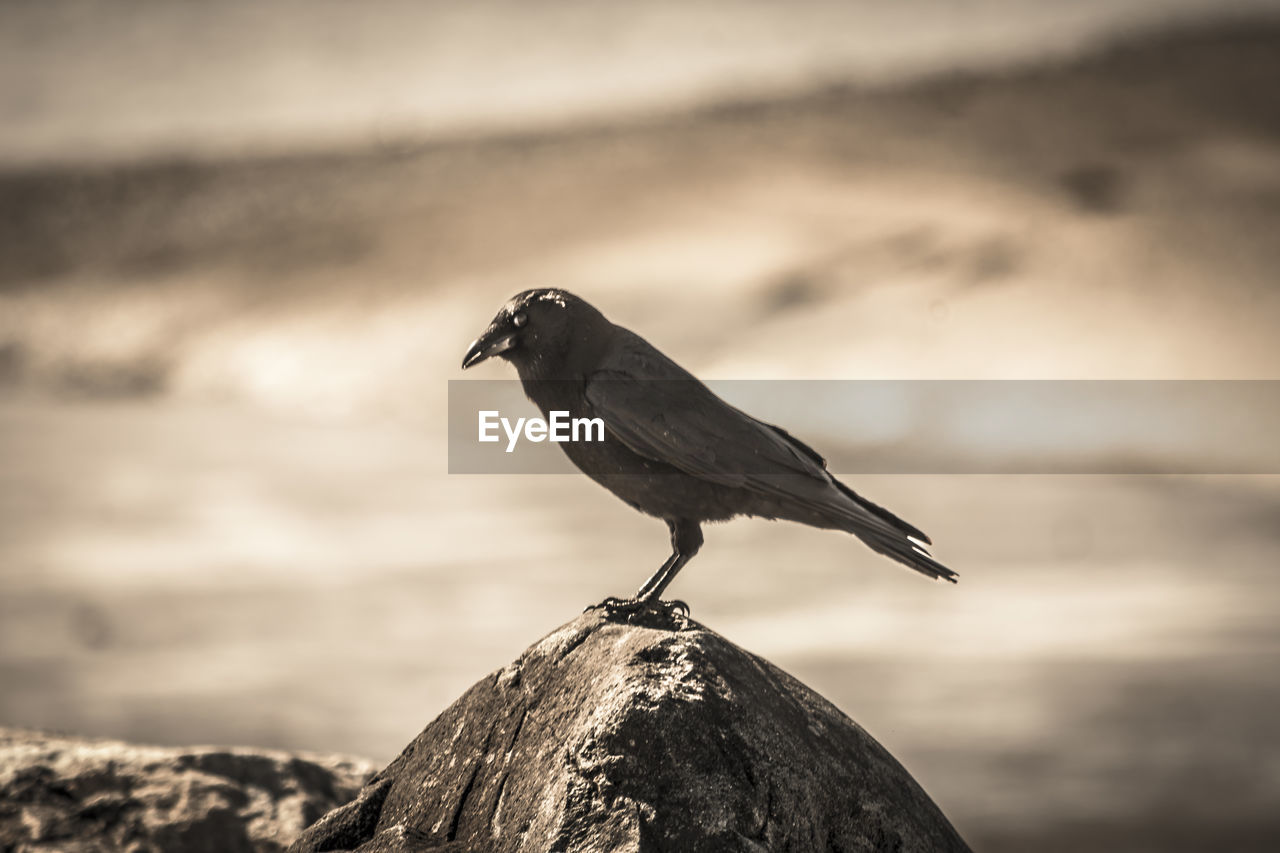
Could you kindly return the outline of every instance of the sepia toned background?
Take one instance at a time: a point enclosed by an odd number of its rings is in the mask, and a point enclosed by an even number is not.
[[[1280,379],[1280,2],[979,0],[975,2],[599,3],[98,2],[0,4],[0,723],[168,744],[217,743],[349,752],[385,762],[469,685],[593,601],[633,590],[667,554],[667,532],[577,475],[448,475],[447,407],[462,352],[507,297],[530,286],[566,286],[707,379]],[[745,519],[707,529],[707,546],[671,589],[708,626],[792,672],[838,704],[901,759],[977,850],[1275,850],[1280,824],[1280,476],[1219,474],[1152,438],[1152,475],[859,475],[852,485],[929,532],[960,585],[929,584],[840,534]],[[778,420],[828,453],[929,434],[879,407],[841,424]],[[1143,447],[1131,434],[1091,464]],[[497,362],[472,371],[481,379],[511,378]]]

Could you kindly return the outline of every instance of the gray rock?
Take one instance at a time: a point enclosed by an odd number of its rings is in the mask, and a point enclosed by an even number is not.
[[[280,752],[203,748],[163,748],[0,728],[0,851],[58,851],[62,853],[160,853],[225,853],[281,851],[302,829],[334,806],[354,797],[376,768],[368,762],[325,756],[302,757]]]
[[[635,625],[609,621],[594,609],[547,636],[510,665],[479,682],[434,721],[350,803],[334,811],[305,831],[290,851],[643,851],[928,851],[934,853],[968,850],[944,816],[903,768],[861,728],[830,703],[781,670],[689,620],[675,617],[670,624]]]

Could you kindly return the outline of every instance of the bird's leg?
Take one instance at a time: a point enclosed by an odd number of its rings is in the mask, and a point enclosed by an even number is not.
[[[609,598],[589,610],[603,608],[611,618],[624,617],[629,623],[669,629],[687,626],[688,605],[682,601],[661,602],[660,596],[682,567],[696,554],[703,542],[700,526],[696,520],[677,519],[668,521],[673,552],[658,571],[649,578],[632,599]],[[672,616],[676,611],[681,613],[680,617]]]
[[[668,521],[671,537],[673,553],[658,571],[648,579],[636,594],[635,599],[647,605],[658,602],[662,593],[680,570],[697,552],[703,543],[703,538],[699,524],[696,520],[677,519]],[[686,604],[683,609],[688,610]]]
[[[603,607],[616,612],[641,610],[650,605],[656,598],[656,594],[650,595],[654,587],[667,575],[667,579],[659,589],[658,594],[670,581],[669,573],[673,574],[679,567],[678,563],[687,562],[687,557],[682,562],[680,553],[673,553],[659,569],[648,579],[635,596],[628,598],[608,597],[595,607]],[[688,608],[683,602],[678,602],[687,613]]]
[[[644,583],[631,600],[638,602],[651,600],[661,593],[654,593],[654,589],[665,576],[678,570],[681,564],[688,559],[682,560],[680,554],[674,552],[657,571]],[[663,589],[669,581],[662,583]]]

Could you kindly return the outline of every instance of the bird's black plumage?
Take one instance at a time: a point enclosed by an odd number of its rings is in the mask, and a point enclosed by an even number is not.
[[[674,553],[635,597],[646,603],[654,601],[702,544],[701,523],[743,515],[786,520],[853,533],[874,550],[929,576],[955,582],[956,574],[932,558],[925,546],[931,542],[923,532],[852,491],[828,472],[820,454],[779,427],[759,421],[720,399],[697,379],[636,334],[612,323],[585,301],[561,289],[523,291],[505,305],[463,358],[464,369],[495,355],[514,364],[527,395],[547,417],[551,411],[568,411],[571,417],[601,418],[605,425],[605,441],[561,444],[576,466],[634,508],[668,522]]]

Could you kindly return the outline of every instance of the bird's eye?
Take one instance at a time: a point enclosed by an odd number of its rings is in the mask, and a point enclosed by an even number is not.
[[[513,315],[512,322],[516,328],[522,328],[527,324],[528,320],[527,315],[522,312],[518,312]]]

